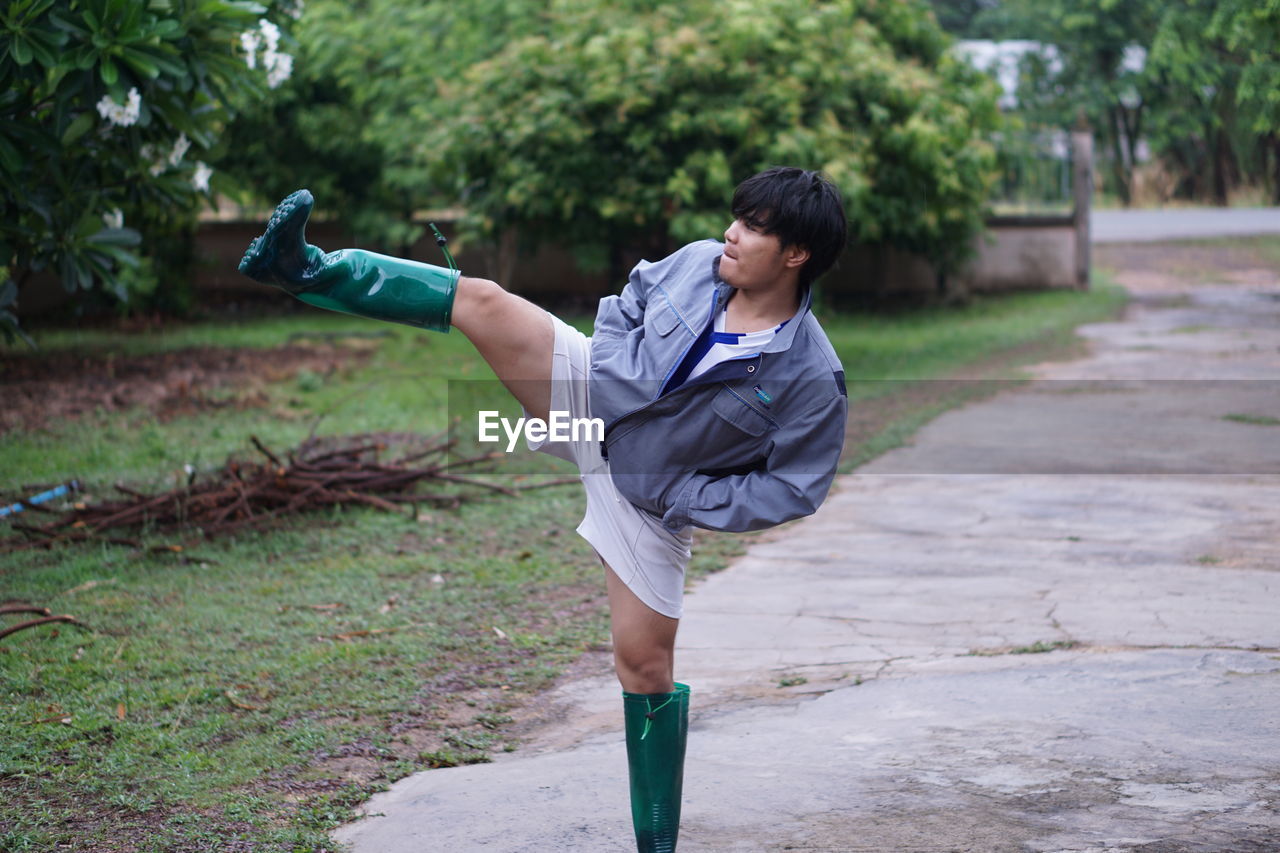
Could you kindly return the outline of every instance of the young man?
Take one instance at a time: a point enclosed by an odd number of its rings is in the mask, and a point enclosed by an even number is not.
[[[814,512],[827,495],[843,444],[847,406],[842,367],[810,309],[812,281],[831,267],[846,243],[846,221],[837,189],[816,172],[781,166],[755,175],[736,188],[724,241],[691,243],[660,262],[637,264],[621,295],[603,298],[590,339],[542,309],[487,280],[460,276],[457,271],[353,249],[327,253],[305,243],[303,232],[313,201],[304,189],[283,201],[239,268],[255,280],[279,285],[310,305],[443,331],[454,325],[469,339],[530,416],[548,420],[550,412],[604,420],[605,440],[544,443],[536,448],[576,463],[587,492],[587,512],[578,532],[595,548],[605,568],[617,673],[623,692],[634,823],[639,851],[674,851],[678,829],[689,690],[673,681],[673,657],[692,527],[731,531],[763,529]]]

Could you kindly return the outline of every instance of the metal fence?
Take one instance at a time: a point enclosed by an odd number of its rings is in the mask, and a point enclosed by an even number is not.
[[[993,140],[996,146],[1000,174],[991,196],[992,212],[998,216],[1025,215],[1069,215],[1073,212],[1072,151],[1070,134],[1063,130],[1015,131],[1001,133]]]

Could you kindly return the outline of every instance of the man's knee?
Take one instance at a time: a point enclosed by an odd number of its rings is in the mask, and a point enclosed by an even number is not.
[[[624,689],[630,692],[647,693],[670,692],[673,676],[672,656],[668,650],[656,646],[644,648],[622,645],[615,648],[615,667],[618,678]]]
[[[497,283],[487,279],[464,276],[459,278],[454,309],[454,317],[457,318],[460,311],[464,313],[475,312],[481,314],[493,312],[509,294]]]

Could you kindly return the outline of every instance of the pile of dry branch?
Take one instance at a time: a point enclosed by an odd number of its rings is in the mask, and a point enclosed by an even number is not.
[[[264,525],[285,515],[345,504],[363,504],[394,512],[416,513],[418,504],[453,507],[484,493],[514,494],[522,490],[578,481],[559,479],[506,487],[473,477],[495,453],[454,461],[448,459],[453,443],[441,436],[427,440],[427,445],[387,462],[378,460],[388,445],[365,435],[341,439],[309,439],[282,459],[253,436],[251,442],[264,459],[261,463],[231,460],[213,476],[193,476],[186,485],[158,494],[145,494],[117,484],[115,488],[127,497],[117,501],[78,504],[67,512],[28,507],[57,517],[42,525],[14,523],[10,526],[27,538],[0,543],[0,547],[13,550],[91,539],[142,548],[138,540],[105,533],[129,528],[161,533],[184,531],[196,532],[207,538]]]

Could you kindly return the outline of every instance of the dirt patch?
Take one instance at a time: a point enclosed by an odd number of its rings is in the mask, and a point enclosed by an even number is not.
[[[1280,266],[1276,261],[1280,243],[1260,240],[1161,243],[1103,244],[1092,247],[1094,264],[1111,274],[1118,284],[1135,293],[1158,293],[1184,290],[1188,287],[1218,284],[1260,289],[1280,287]]]
[[[0,394],[6,402],[0,413],[0,436],[12,430],[35,430],[88,414],[140,407],[148,409],[161,421],[214,408],[264,406],[268,401],[263,385],[292,378],[304,369],[323,375],[364,362],[372,349],[329,344],[302,344],[265,349],[199,347],[144,355],[127,355],[106,351],[60,351],[32,354],[0,354]]]

